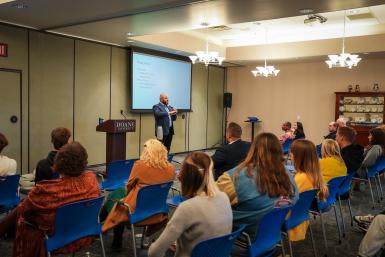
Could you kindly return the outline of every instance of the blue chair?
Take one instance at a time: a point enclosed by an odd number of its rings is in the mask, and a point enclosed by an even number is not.
[[[286,141],[284,142],[282,146],[283,154],[285,154],[285,155],[289,153],[290,148],[293,141],[293,139],[286,139]]]
[[[105,180],[101,182],[101,189],[104,190],[111,191],[115,190],[120,187],[124,187],[130,175],[132,169],[135,162],[135,160],[121,160],[117,161],[114,161],[107,164],[107,176]]]
[[[90,236],[99,236],[102,249],[103,257],[105,257],[105,253],[101,229],[101,225],[99,221],[99,214],[104,198],[103,196],[94,199],[90,199],[67,204],[64,205],[58,208],[54,223],[54,235],[46,236],[45,244],[48,257],[51,257],[51,252],[79,239]]]
[[[292,257],[293,255],[292,247],[290,237],[288,232],[305,221],[309,221],[309,227],[312,244],[315,257],[317,256],[315,246],[313,234],[311,227],[309,215],[309,211],[312,203],[315,198],[318,191],[317,188],[313,190],[305,191],[299,194],[299,198],[295,205],[292,207],[290,216],[285,222],[283,227],[283,231],[287,233],[289,245],[290,255]]]
[[[168,158],[167,159],[169,163],[170,161],[170,164],[173,160],[174,154],[168,154]]]
[[[186,200],[185,198],[180,195],[176,195],[176,196],[171,197],[166,200],[168,201],[166,201],[169,206],[175,207],[179,206],[182,202]]]
[[[8,212],[8,211],[12,209],[19,204],[20,200],[19,191],[18,192],[19,185],[20,175],[16,174],[18,175],[4,176],[6,177],[0,177],[0,213]]]
[[[166,203],[167,196],[171,186],[173,182],[169,182],[165,183],[147,186],[140,188],[138,193],[136,201],[136,207],[134,212],[132,212],[131,207],[127,203],[119,202],[128,208],[129,216],[129,222],[131,227],[132,241],[133,245],[134,257],[138,256],[137,255],[136,250],[136,246],[134,225],[140,222],[145,220],[150,217],[159,214],[164,214],[168,215],[169,209]],[[142,244],[143,242],[144,234],[142,237]]]
[[[337,177],[332,179],[328,182],[328,186],[329,194],[326,200],[327,201],[317,201],[317,206],[316,204],[315,208],[311,208],[310,212],[315,216],[315,215],[319,215],[321,220],[322,229],[324,240],[325,248],[327,252],[328,248],[325,229],[322,214],[327,212],[331,210],[333,207],[336,220],[338,231],[339,239],[339,243],[341,243],[341,231],[340,226],[338,220],[337,212],[335,207],[335,203],[337,200],[337,195],[339,191],[340,186],[344,181],[346,177],[344,176],[340,176],[342,177]]]
[[[239,229],[232,233],[228,235],[217,237],[202,241],[195,246],[192,251],[191,257],[229,257],[231,253],[231,250],[235,240],[236,240],[244,229],[246,225],[242,224]]]
[[[320,145],[316,145],[316,151],[318,158],[322,158],[322,153],[321,148],[322,150],[322,144],[318,144]]]
[[[349,211],[350,215],[351,226],[353,226],[353,216],[351,207],[350,196],[350,192],[351,184],[353,177],[355,174],[355,172],[350,172],[345,178],[345,179],[341,185],[340,184],[339,190],[337,194],[337,198],[338,200],[341,218],[342,224],[343,237],[345,237],[345,225],[343,216],[341,200],[347,200],[348,204]]]
[[[275,208],[270,212],[265,215],[261,220],[258,229],[256,239],[252,244],[248,235],[246,234],[247,239],[249,247],[249,256],[254,257],[271,256],[274,252],[276,246],[282,239],[282,235],[281,231],[287,214],[291,207],[287,207],[283,208]],[[284,251],[283,244],[281,249]],[[283,256],[285,256],[284,252]]]

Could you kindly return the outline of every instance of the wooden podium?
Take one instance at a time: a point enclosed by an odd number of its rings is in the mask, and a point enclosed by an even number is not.
[[[106,141],[106,163],[116,160],[126,160],[126,132],[135,132],[136,126],[136,120],[124,119],[126,120],[108,120],[100,124],[96,127],[96,131],[103,132],[107,132]]]

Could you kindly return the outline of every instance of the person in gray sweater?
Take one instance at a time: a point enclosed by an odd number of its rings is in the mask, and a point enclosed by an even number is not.
[[[374,165],[380,157],[384,156],[385,140],[385,134],[383,130],[379,128],[374,128],[369,131],[369,135],[368,137],[369,141],[369,145],[368,146],[364,151],[364,159],[359,170],[357,172],[358,176],[362,178],[366,178],[366,170]]]
[[[213,163],[210,157],[206,154],[202,152],[195,152],[188,155],[184,161],[179,176],[181,183],[182,196],[187,199],[178,206],[163,232],[157,240],[151,244],[148,253],[148,257],[163,257],[170,246],[176,241],[176,248],[175,257],[189,257],[194,247],[200,242],[211,238],[225,235],[230,233],[232,229],[232,212],[229,199],[226,194],[219,190],[214,181],[212,169],[213,169]]]

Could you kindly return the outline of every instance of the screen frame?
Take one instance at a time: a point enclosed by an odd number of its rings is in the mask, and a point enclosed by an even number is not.
[[[128,49],[130,61],[129,76],[129,80],[130,86],[129,85],[130,99],[130,112],[135,113],[151,113],[154,111],[151,109],[133,109],[133,56],[134,52],[141,54],[145,54],[174,60],[187,62],[191,64],[190,75],[191,73],[190,86],[190,108],[188,109],[178,109],[178,112],[192,112],[192,75],[193,65],[188,57],[186,56],[179,55],[150,49],[139,47],[132,46],[128,48]],[[154,105],[156,104],[158,103],[154,103]]]

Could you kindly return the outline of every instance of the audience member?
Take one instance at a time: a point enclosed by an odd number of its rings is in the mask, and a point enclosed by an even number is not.
[[[366,170],[374,165],[376,162],[380,157],[384,156],[385,152],[384,150],[385,148],[385,135],[384,131],[380,128],[374,128],[369,131],[369,135],[368,137],[369,141],[369,145],[367,147],[364,151],[363,155],[364,159],[362,163],[361,167],[357,172],[358,176],[365,178],[366,176]]]
[[[344,161],[347,168],[348,173],[356,172],[360,167],[363,160],[363,147],[359,145],[354,144],[356,136],[356,132],[353,128],[344,126],[346,127],[339,127],[336,136],[336,140],[340,147],[341,151],[341,155]]]
[[[293,160],[295,172],[294,179],[298,188],[299,193],[310,190],[315,189],[320,189],[318,196],[320,200],[325,200],[328,194],[328,190],[326,185],[323,179],[321,174],[320,169],[318,158],[316,152],[315,146],[310,140],[301,139],[293,142],[290,149],[290,156],[291,160]],[[289,236],[291,241],[297,241],[305,239],[306,233],[309,223],[309,221],[306,221],[289,231]]]
[[[175,174],[175,167],[167,161],[167,149],[161,142],[155,139],[150,139],[145,142],[142,154],[140,160],[136,161],[132,169],[130,176],[126,185],[126,194],[123,198],[122,201],[130,206],[132,212],[136,209],[136,198],[140,188],[145,186],[173,181]],[[103,226],[103,232],[104,232],[114,227],[114,235],[112,244],[112,248],[117,249],[122,248],[122,238],[124,230],[124,222],[128,221],[128,212],[125,206],[116,203],[109,213]],[[153,216],[139,224],[142,225],[155,225],[159,229],[162,227],[158,224],[167,220],[167,216],[162,214]],[[106,217],[100,217],[103,219]]]
[[[342,127],[346,127],[346,119],[343,117],[341,117],[336,120],[337,126],[338,128]]]
[[[305,138],[305,136],[304,130],[302,122],[296,122],[295,125],[295,129],[293,133],[294,135],[294,139],[292,140],[303,139]]]
[[[329,132],[325,137],[324,135],[324,139],[330,139],[335,140],[336,138],[336,134],[338,126],[339,125],[335,122],[330,122],[328,126],[328,130]]]
[[[382,250],[384,246],[385,242],[385,215],[380,214],[376,216],[371,223],[367,232],[361,242],[358,251],[358,257],[366,257],[383,256],[383,252]]]
[[[0,176],[7,176],[16,174],[17,168],[17,164],[15,160],[3,155],[1,155],[1,153],[6,146],[8,145],[8,141],[4,134],[0,133]]]
[[[54,169],[59,172],[62,178],[50,181],[42,181],[35,186],[29,193],[27,198],[20,203],[13,211],[0,221],[0,237],[16,228],[16,237],[14,243],[13,256],[34,257],[45,257],[46,253],[44,243],[44,233],[51,235],[54,231],[54,221],[57,208],[65,204],[86,199],[97,198],[100,194],[99,185],[93,172],[85,172],[88,156],[86,151],[81,144],[77,142],[73,142],[62,147],[58,152],[54,161]],[[57,253],[66,253],[75,251],[92,243],[92,238],[83,238],[54,252]]]
[[[41,160],[37,163],[35,177],[35,183],[37,183],[43,180],[49,180],[54,178],[52,168],[54,161],[56,155],[58,151],[63,145],[67,144],[70,137],[71,137],[71,133],[69,129],[63,127],[59,127],[52,130],[51,135],[51,141],[53,145],[54,149],[54,150],[49,152],[46,158]]]
[[[246,158],[240,165],[233,169],[224,173],[217,181],[219,188],[227,194],[230,199],[233,211],[234,221],[234,226],[237,227],[241,224],[247,224],[245,231],[249,234],[252,241],[256,240],[256,234],[259,223],[262,217],[272,210],[275,206],[279,206],[286,203],[295,203],[298,198],[298,191],[293,178],[285,169],[282,148],[277,137],[270,133],[260,133],[254,140]],[[247,250],[242,247],[244,239],[240,239],[240,241],[234,249],[234,255],[238,255],[242,256]]]
[[[224,235],[230,233],[232,229],[232,215],[229,200],[225,193],[220,192],[214,181],[212,172],[213,164],[209,156],[201,152],[196,152],[188,155],[184,161],[178,178],[181,182],[182,196],[187,199],[178,206],[163,232],[157,240],[149,247],[148,257],[163,257],[168,248],[177,240],[175,256],[190,256],[193,248],[199,242],[210,238]]]
[[[329,139],[325,139],[322,144],[321,154],[323,158],[319,162],[322,175],[323,179],[326,183],[330,180],[335,177],[342,176],[347,176],[347,168],[342,157],[340,152],[340,148],[338,144],[335,140]]]
[[[284,134],[279,137],[279,142],[280,140],[281,144],[284,144],[287,139],[293,139],[294,137],[293,133],[291,129],[291,123],[288,121],[287,121],[282,124],[282,129],[284,132]]]
[[[223,174],[223,172],[227,171],[233,168],[239,164],[245,158],[250,147],[250,143],[242,140],[241,138],[242,134],[242,129],[237,123],[231,122],[228,126],[226,134],[226,139],[228,144],[218,148],[212,157],[214,164],[214,171],[215,169],[214,177],[216,181],[219,176]]]

